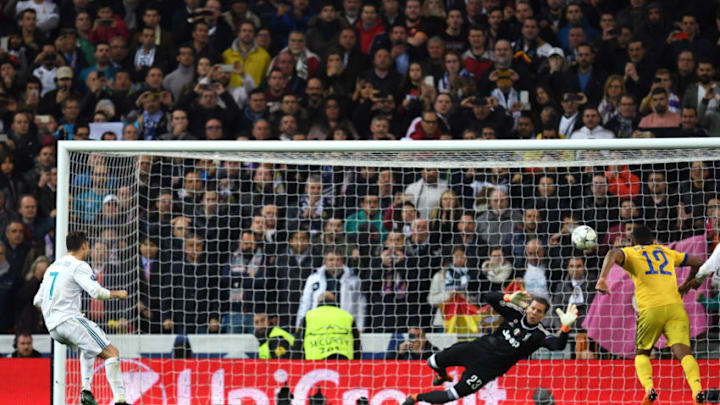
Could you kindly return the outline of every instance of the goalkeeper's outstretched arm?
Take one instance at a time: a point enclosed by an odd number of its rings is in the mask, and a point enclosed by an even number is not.
[[[556,336],[547,335],[543,345],[550,350],[563,350],[566,346],[571,326],[572,326],[577,319],[578,315],[578,311],[577,306],[571,303],[564,312],[561,308],[556,309],[556,313],[562,325],[560,333]]]

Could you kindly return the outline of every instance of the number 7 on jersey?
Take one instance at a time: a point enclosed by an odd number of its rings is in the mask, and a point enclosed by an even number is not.
[[[56,280],[59,273],[60,272],[49,272],[50,276],[53,277],[53,281],[52,281],[49,293],[49,299],[52,299],[53,295],[53,292]]]

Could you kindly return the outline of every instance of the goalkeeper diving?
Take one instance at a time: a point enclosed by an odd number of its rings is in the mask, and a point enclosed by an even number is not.
[[[556,312],[562,324],[561,332],[557,335],[552,334],[539,323],[544,319],[551,306],[546,299],[539,297],[532,297],[524,291],[519,291],[512,294],[490,293],[486,294],[486,300],[503,318],[503,322],[494,333],[486,335],[469,342],[459,342],[444,350],[431,356],[428,360],[428,364],[437,374],[433,381],[433,385],[439,385],[453,380],[447,375],[446,368],[453,366],[463,366],[465,370],[460,379],[455,385],[443,391],[437,390],[408,396],[402,405],[412,405],[420,401],[437,404],[454,401],[476,392],[488,383],[504,374],[519,361],[528,357],[535,351],[542,347],[552,350],[563,350],[566,345],[570,328],[579,315],[575,304],[570,304],[565,312],[558,308]]]

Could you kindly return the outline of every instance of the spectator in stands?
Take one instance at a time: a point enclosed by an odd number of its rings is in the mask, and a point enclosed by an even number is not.
[[[603,125],[607,125],[608,121],[617,116],[619,112],[619,108],[622,96],[625,95],[624,79],[618,75],[611,75],[606,79],[603,93],[603,97],[598,106],[598,111],[601,116]]]
[[[271,267],[267,266],[265,255],[254,238],[252,232],[243,232],[237,248],[231,255],[228,263],[221,269],[223,303],[221,328],[223,333],[251,333],[253,325],[253,313],[266,311],[268,301],[272,303],[276,280]]]
[[[335,301],[339,303],[339,307],[352,315],[360,332],[364,329],[367,310],[367,300],[361,288],[360,280],[353,270],[343,264],[343,258],[338,251],[328,251],[324,257],[324,264],[315,271],[305,282],[295,324],[296,328],[300,327],[308,312],[318,307],[324,300]]]
[[[286,196],[281,191],[276,189],[274,182],[275,173],[272,166],[265,164],[259,164],[253,173],[252,182],[252,187],[248,192],[241,194],[240,206],[242,210],[242,218],[246,221],[250,218],[253,211],[258,208],[268,204],[273,204],[281,209],[287,207],[286,202]],[[281,211],[280,216],[284,216]]]
[[[439,178],[439,171],[434,168],[424,168],[421,173],[421,179],[407,186],[405,193],[413,196],[414,200],[413,202],[419,213],[421,218],[428,219],[431,211],[440,201],[443,192],[448,189],[447,180]]]
[[[322,227],[322,222],[330,216],[331,211],[331,207],[329,203],[324,197],[322,192],[323,182],[321,177],[317,175],[311,175],[307,180],[305,186],[305,192],[298,202],[298,206],[288,211],[288,221],[295,224],[288,225],[295,228],[301,227],[305,229],[309,229],[311,234],[313,235],[321,231]]]
[[[589,188],[589,194],[581,199],[577,199],[573,208],[581,212],[583,222],[597,231],[600,240],[612,222],[616,221],[618,204],[616,198],[608,194],[608,178],[601,174],[594,174],[592,177],[592,182]]]
[[[608,165],[606,173],[606,177],[608,181],[608,191],[620,200],[630,199],[634,199],[641,190],[641,181],[639,177],[631,172],[628,166]]]
[[[212,84],[198,84],[176,103],[177,106],[189,113],[190,127],[190,131],[193,135],[198,136],[202,133],[206,122],[211,118],[216,118],[222,121],[223,127],[230,128],[241,115],[241,111],[233,98],[220,83],[216,82]],[[219,105],[219,101],[223,102],[224,106]]]
[[[17,171],[22,172],[28,171],[31,167],[35,156],[39,151],[41,146],[34,126],[31,126],[30,115],[22,112],[16,112],[13,117],[13,121],[10,128],[12,130],[7,134],[9,139],[13,144],[12,150],[15,157],[15,167]]]
[[[245,71],[251,76],[256,84],[261,83],[270,64],[270,56],[265,49],[257,45],[255,39],[256,29],[252,23],[248,21],[242,23],[238,32],[238,38],[234,40],[230,48],[223,52],[223,59],[225,64],[234,64],[238,62],[242,63]],[[242,77],[235,74],[231,76],[231,85],[236,87],[242,85]]]
[[[582,258],[576,257],[571,257],[566,261],[565,270],[563,273],[562,279],[555,283],[553,290],[552,301],[553,306],[561,308],[566,308],[569,304],[573,304],[577,307],[579,315],[577,325],[575,326],[576,332],[575,338],[576,346],[574,357],[578,359],[595,359],[594,348],[590,348],[586,332],[580,327],[583,323],[586,314],[594,297],[594,290],[591,286],[593,281],[588,279],[588,275]],[[553,326],[559,325],[559,320],[553,316]]]
[[[197,138],[188,131],[189,122],[187,112],[181,109],[176,109],[170,113],[169,131],[160,135],[157,139],[164,140],[196,140]]]
[[[615,134],[615,138],[630,138],[633,132],[638,126],[640,119],[637,113],[637,106],[635,98],[632,95],[626,94],[620,98],[618,109],[618,114],[609,120],[605,126],[608,130]]]
[[[559,188],[556,182],[556,177],[551,174],[540,175],[535,186],[535,198],[525,201],[525,209],[532,208],[537,209],[540,216],[544,221],[546,228],[544,231],[548,234],[552,234],[558,231],[562,218],[562,213],[568,209],[570,204],[566,198],[562,198],[559,194]]]
[[[163,80],[163,87],[171,92],[174,100],[180,99],[182,90],[194,80],[194,67],[195,55],[192,47],[188,45],[182,45],[178,50],[176,60],[178,63],[177,68],[165,76]]]
[[[538,210],[530,208],[524,210],[522,223],[518,223],[512,231],[506,238],[503,245],[508,247],[513,261],[513,265],[516,270],[520,270],[525,267],[526,245],[530,240],[535,239],[545,244],[546,234],[547,234],[542,216]]]
[[[665,243],[672,241],[678,240],[678,236],[674,232],[677,228],[677,220],[681,211],[685,216],[684,207],[678,208],[679,197],[674,190],[670,190],[666,180],[665,173],[659,170],[649,172],[645,185],[641,202],[647,225],[655,234],[657,239]]]
[[[690,166],[690,177],[689,181],[680,183],[678,190],[679,195],[684,208],[690,216],[691,221],[693,222],[692,227],[697,230],[703,228],[704,214],[706,204],[711,196],[717,193],[718,189],[718,182],[713,175],[714,169],[706,161],[693,161]]]
[[[363,73],[362,77],[372,84],[374,89],[383,91],[392,94],[395,88],[395,85],[400,82],[401,78],[400,74],[395,70],[392,69],[392,59],[389,50],[383,48],[379,48],[372,57],[373,63],[371,69]],[[410,0],[414,2],[418,0]]]
[[[683,106],[693,108],[697,111],[701,104],[705,104],[708,111],[717,111],[719,107],[717,93],[719,88],[718,83],[715,79],[715,75],[716,69],[712,61],[706,59],[702,59],[697,62],[697,67],[695,72],[697,77],[697,82],[688,85],[683,97]]]
[[[106,43],[116,36],[122,36],[125,40],[129,40],[129,32],[121,16],[114,13],[109,1],[98,3],[96,10],[97,16],[90,32],[90,42],[96,46],[100,43]]]
[[[433,208],[429,216],[430,222],[431,244],[445,246],[451,243],[454,236],[454,228],[462,213],[459,200],[453,190],[448,189],[443,192],[437,206]]]
[[[407,339],[398,345],[395,350],[386,354],[385,359],[390,360],[426,360],[433,354],[438,352],[441,350],[428,341],[424,329],[417,327],[412,327],[407,330]]]
[[[296,325],[295,319],[300,303],[303,286],[310,275],[320,266],[323,259],[312,255],[312,250],[309,243],[310,239],[308,231],[301,229],[291,231],[287,245],[281,247],[277,257],[278,297],[278,313],[281,318],[280,325]]]
[[[552,275],[553,271],[547,267],[545,256],[545,249],[541,242],[537,239],[530,239],[525,246],[525,264],[524,268],[516,272],[517,277],[522,275],[523,284],[526,291],[533,296],[540,296],[549,299],[552,286]]]
[[[206,263],[204,241],[200,236],[192,233],[185,236],[182,259],[173,263],[171,271],[163,276],[162,308],[163,312],[163,329],[179,334],[210,333],[216,333],[220,331],[219,296],[220,276],[216,263]]]
[[[591,45],[587,43],[583,43],[576,47],[576,65],[571,68],[566,72],[557,72],[552,75],[553,86],[556,91],[562,91],[566,89],[582,92],[587,98],[588,102],[592,105],[596,105],[600,102],[603,95],[603,88],[605,81],[605,75],[595,67],[595,52]]]
[[[173,200],[179,202],[182,213],[190,216],[195,212],[196,207],[200,205],[204,190],[204,185],[199,170],[190,170],[185,173],[183,181],[182,187],[176,191]]]
[[[698,113],[697,111],[691,108],[682,108],[681,113],[681,120],[680,129],[682,137],[707,137],[709,131],[699,126]],[[712,123],[705,122],[705,124],[711,132],[718,127]],[[708,116],[706,111],[704,116]]]
[[[338,250],[346,260],[349,267],[357,269],[357,265],[349,265],[353,258],[353,252],[358,253],[356,245],[349,239],[347,234],[343,230],[343,220],[339,218],[329,218],[324,224],[322,233],[315,234],[311,239],[311,243],[314,256],[324,257],[326,252],[332,250]]]
[[[156,33],[154,28],[146,26],[139,33],[138,44],[133,53],[133,65],[135,81],[141,81],[146,75],[147,70],[151,67],[159,67],[163,72],[167,70],[170,55],[167,54],[168,49],[161,47],[155,44]]]
[[[342,29],[347,27],[347,22],[342,18],[338,17],[336,6],[333,2],[327,2],[322,4],[319,14],[308,21],[308,29],[306,33],[307,45],[309,50],[317,54],[322,54],[334,44],[336,44]]]
[[[195,229],[202,230],[204,238],[207,242],[205,248],[211,261],[219,260],[220,262],[224,261],[226,254],[231,248],[229,241],[237,238],[240,220],[239,219],[230,217],[227,206],[218,202],[218,192],[214,190],[207,190],[203,193],[201,204],[196,206],[193,214],[194,220],[193,225]],[[219,258],[215,257],[218,254]]]
[[[482,241],[487,246],[503,246],[504,238],[513,231],[516,225],[522,222],[522,214],[509,205],[509,199],[507,193],[500,188],[495,188],[490,192],[488,209],[482,212],[478,217],[478,232]]]
[[[109,193],[107,187],[109,172],[107,167],[103,165],[98,165],[91,168],[92,172],[90,189],[79,194],[74,200],[74,210],[80,214],[78,219],[85,223],[94,223],[101,211],[103,198]]]
[[[162,329],[161,298],[161,288],[162,290],[161,279],[162,275],[160,270],[161,266],[159,259],[159,251],[157,241],[150,237],[144,237],[140,242],[140,254],[138,258],[139,288],[139,297],[138,310],[140,318],[139,323],[140,331],[144,333],[161,333]]]
[[[358,233],[361,224],[365,223],[369,224],[373,232],[377,234],[381,241],[385,239],[385,229],[382,222],[383,217],[380,208],[380,200],[376,193],[377,189],[373,187],[368,189],[367,193],[363,198],[359,210],[346,218],[344,226],[344,232],[348,235]]]
[[[38,358],[43,357],[41,353],[34,349],[33,344],[33,335],[29,332],[20,331],[15,333],[15,336],[13,342],[13,348],[16,350],[7,357],[14,358]]]
[[[277,326],[278,318],[276,315],[272,315],[265,312],[256,312],[253,317],[254,336],[259,340],[258,358],[263,359],[279,359],[290,358],[292,354],[291,351],[295,340],[294,336],[285,330]]]
[[[579,120],[579,106],[583,100],[579,95],[570,91],[564,91],[562,96],[561,103],[563,114],[561,117],[559,122],[558,133],[562,136],[568,137],[582,127],[582,120]]]
[[[25,238],[35,249],[41,249],[44,244],[43,238],[49,229],[49,222],[38,216],[38,206],[37,201],[33,195],[23,195],[18,204],[19,208],[18,212],[24,225]]]
[[[378,257],[372,257],[368,266],[359,274],[363,275],[364,288],[369,294],[368,299],[372,332],[391,332],[400,329],[406,321],[406,317],[413,315],[416,308],[411,308],[411,303],[408,298],[409,281],[417,276],[409,273],[410,267],[406,253],[405,238],[400,232],[390,232],[384,244],[384,248]]]
[[[495,291],[501,291],[504,289],[506,282],[510,280],[514,272],[513,266],[510,260],[506,259],[503,248],[498,247],[489,248],[489,258],[483,262],[480,268],[480,292]]]
[[[480,262],[486,255],[486,250],[484,244],[480,241],[478,233],[476,231],[477,227],[477,223],[473,212],[469,211],[464,211],[459,217],[456,224],[452,243],[444,246],[442,251],[443,255],[447,255],[449,246],[465,246],[465,251],[468,262],[468,267],[475,269],[479,269]]]
[[[479,301],[478,291],[480,286],[480,279],[477,268],[469,268],[464,246],[456,246],[452,248],[451,259],[447,259],[440,270],[433,276],[430,286],[430,291],[427,297],[428,303],[434,306],[439,306],[445,303],[461,300],[466,301],[471,304],[477,304]],[[434,317],[433,325],[436,326],[442,325],[442,322],[438,322],[442,317],[442,312],[439,308]]]
[[[439,124],[439,119],[434,111],[430,110],[422,112],[422,119],[420,125],[416,125],[414,131],[408,135],[408,138],[414,140],[438,140],[444,135],[440,129]]]
[[[663,88],[655,88],[651,94],[652,101],[654,108],[654,112],[647,115],[641,120],[638,127],[641,129],[666,129],[670,130],[669,134],[675,134],[680,125],[681,119],[679,114],[671,112],[669,109],[668,91]]]
[[[616,136],[610,131],[606,129],[601,125],[601,118],[598,110],[594,107],[586,107],[582,114],[583,127],[573,132],[569,139],[611,139]]]
[[[15,330],[24,330],[33,333],[47,333],[47,329],[44,322],[40,309],[33,305],[33,300],[45,273],[50,264],[50,259],[45,256],[38,256],[32,263],[29,270],[24,279],[22,285],[16,293],[16,306],[18,315],[14,326]],[[4,247],[0,247],[3,257],[5,252]]]
[[[604,237],[599,250],[600,257],[607,253],[607,250],[617,245],[626,246],[627,244],[619,240],[625,238],[625,224],[639,220],[642,216],[641,212],[634,200],[630,199],[621,200],[619,212],[619,220],[620,222],[610,227]]]
[[[639,111],[642,114],[647,114],[651,111],[654,111],[654,106],[652,102],[652,91],[656,88],[664,88],[668,94],[668,110],[674,113],[681,114],[681,107],[680,98],[673,91],[673,84],[670,71],[664,68],[660,68],[655,72],[655,76],[648,95],[642,99]]]
[[[17,262],[16,253],[23,253],[18,251],[17,247],[13,248],[14,242],[22,238],[22,231],[19,227],[20,223],[16,222],[12,222],[6,226],[6,242],[0,245],[0,310],[0,333],[8,333],[16,320],[17,312],[15,297],[15,292],[19,289],[22,284],[22,269],[17,267],[16,263],[11,263],[8,259],[6,252],[14,254],[13,259]]]

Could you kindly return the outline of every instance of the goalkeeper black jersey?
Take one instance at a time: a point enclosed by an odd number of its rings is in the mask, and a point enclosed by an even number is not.
[[[503,318],[503,322],[494,333],[483,336],[471,342],[478,348],[478,352],[482,353],[482,358],[473,359],[477,362],[481,362],[498,376],[503,374],[519,361],[528,357],[539,348],[543,347],[553,350],[561,350],[565,348],[567,342],[568,334],[563,332],[558,335],[552,334],[545,329],[541,323],[533,326],[528,325],[523,308],[503,300],[503,294],[494,292],[487,294],[485,301],[493,307]]]

